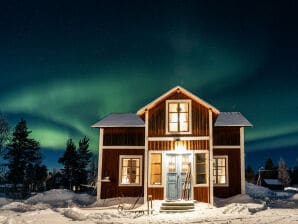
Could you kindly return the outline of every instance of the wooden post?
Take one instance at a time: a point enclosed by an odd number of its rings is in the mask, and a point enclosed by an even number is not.
[[[101,183],[102,167],[102,163],[103,147],[103,139],[104,129],[102,128],[100,128],[99,139],[99,145],[98,162],[98,167],[97,184],[97,200],[98,202],[101,198]]]
[[[245,161],[244,144],[244,127],[241,127],[240,130],[240,154],[241,170],[241,194],[245,194],[246,193],[245,186]]]
[[[147,199],[148,180],[148,123],[149,117],[148,119],[149,113],[147,109],[146,108],[145,115],[145,144],[144,157],[145,155],[144,162],[144,203],[146,203]]]
[[[212,115],[213,117],[212,111],[213,110],[209,109],[209,204],[213,205],[213,191],[214,193],[213,188],[213,120]]]
[[[152,199],[152,195],[148,195],[147,206],[147,212],[149,216],[149,210],[151,215],[153,211]]]

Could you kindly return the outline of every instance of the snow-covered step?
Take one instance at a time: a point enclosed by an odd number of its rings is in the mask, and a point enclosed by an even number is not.
[[[183,212],[194,211],[194,202],[192,201],[166,201],[162,203],[160,208],[160,212]]]

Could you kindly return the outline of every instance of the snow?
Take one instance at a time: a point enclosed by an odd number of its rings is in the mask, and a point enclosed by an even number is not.
[[[243,195],[238,195],[225,199],[215,198],[215,205],[213,206],[205,203],[195,202],[195,211],[183,213],[159,213],[159,208],[162,202],[159,200],[153,200],[153,214],[147,214],[147,205],[142,202],[139,198],[115,198],[102,200],[95,204],[95,197],[85,194],[76,194],[67,190],[53,190],[38,194],[24,201],[14,201],[4,198],[0,198],[0,224],[19,224],[23,223],[38,224],[65,224],[76,223],[80,224],[109,223],[164,223],[168,224],[183,223],[207,223],[222,224],[226,223],[237,224],[243,223],[256,224],[261,224],[270,223],[279,224],[289,223],[293,224],[298,223],[298,188],[286,188],[285,191],[275,192],[263,187],[258,186],[251,184],[246,184],[247,194]],[[123,211],[117,209],[119,204],[123,205]],[[128,211],[132,208],[135,212]]]

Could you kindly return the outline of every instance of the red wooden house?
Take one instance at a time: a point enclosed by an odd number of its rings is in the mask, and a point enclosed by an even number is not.
[[[191,199],[213,204],[213,196],[220,197],[228,197],[238,194],[245,193],[244,129],[244,127],[252,126],[240,112],[222,112],[193,94],[178,85],[135,113],[123,114],[110,114],[92,126],[99,129],[99,157],[97,195],[98,199],[122,196],[141,196],[146,199],[148,195],[152,195],[153,199],[180,199],[185,186],[184,182],[187,174],[191,177],[187,188],[189,197]]]

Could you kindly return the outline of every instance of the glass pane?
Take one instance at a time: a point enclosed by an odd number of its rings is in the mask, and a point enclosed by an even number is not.
[[[122,159],[122,165],[123,167],[127,167],[129,162],[129,159]]]
[[[169,126],[169,131],[172,132],[177,132],[178,130],[178,123],[170,123]]]
[[[188,122],[188,114],[186,113],[180,113],[179,120],[180,123]]]
[[[169,103],[169,112],[178,112],[178,103]]]
[[[180,123],[180,131],[188,131],[188,122],[183,122],[185,123]]]
[[[150,155],[151,167],[151,171],[150,184],[153,185],[160,185],[161,183],[161,177],[162,167],[161,169],[162,162],[161,164],[162,160],[161,154],[152,154]]]
[[[205,184],[206,182],[206,175],[204,174],[200,174],[202,175],[197,175],[197,180],[196,184]]]
[[[188,103],[181,103],[179,104],[180,108],[179,106],[179,112],[188,112]]]
[[[179,122],[178,121],[178,113],[169,113],[169,122],[172,123],[174,122],[175,123]]]

